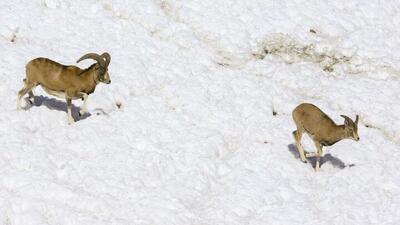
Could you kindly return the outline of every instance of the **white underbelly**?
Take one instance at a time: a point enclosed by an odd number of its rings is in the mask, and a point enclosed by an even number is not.
[[[41,86],[44,91],[49,94],[55,96],[59,98],[66,99],[66,95],[64,91],[57,91],[49,89],[43,86]],[[80,97],[69,97],[74,100],[75,99],[80,99]]]

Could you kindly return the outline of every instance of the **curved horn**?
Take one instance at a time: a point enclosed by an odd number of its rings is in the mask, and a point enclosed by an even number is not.
[[[104,52],[101,56],[104,60],[105,57],[105,67],[109,67],[108,66],[110,63],[111,57],[109,53],[108,52]]]
[[[77,64],[78,63],[83,60],[88,59],[92,59],[97,61],[100,65],[100,66],[104,67],[105,62],[101,56],[95,53],[89,53],[84,55],[79,59],[77,60]]]
[[[339,115],[344,118],[347,123],[353,123],[353,121],[348,117],[344,115]]]

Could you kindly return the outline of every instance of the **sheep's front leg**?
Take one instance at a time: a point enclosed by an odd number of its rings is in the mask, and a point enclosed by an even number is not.
[[[34,102],[34,95],[32,90],[28,92],[29,96],[28,101],[29,99],[30,104],[33,104]]]
[[[316,141],[314,141],[316,148],[317,148],[316,159],[315,171],[319,171],[320,165],[320,158],[323,153],[322,151],[322,147],[320,143]]]
[[[72,124],[74,121],[74,120],[71,113],[72,100],[71,99],[67,97],[66,99],[67,105],[68,122],[68,124]]]
[[[87,111],[87,104],[88,94],[84,93],[85,92],[80,92],[80,93],[82,96],[83,100],[83,104],[79,112],[80,117],[81,116],[84,115]]]

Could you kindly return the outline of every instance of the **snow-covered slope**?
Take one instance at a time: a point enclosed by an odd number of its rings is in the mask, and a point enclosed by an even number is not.
[[[175,1],[169,0],[115,1],[97,0],[16,0],[0,2],[0,98],[0,224],[14,225],[41,224],[108,224],[152,225],[177,224],[181,225],[346,224],[398,224],[400,220],[400,172],[398,168],[400,157],[400,50],[400,3],[394,0],[322,1],[315,0],[279,1],[250,0],[244,1],[217,0]],[[78,121],[72,125],[67,125],[65,101],[44,94],[40,87],[35,89],[35,105],[16,112],[16,93],[21,88],[26,61],[41,56],[72,65],[83,53],[109,51],[112,57],[110,69],[111,85],[100,84],[89,100],[90,116],[78,117],[79,101],[74,101],[73,115]],[[301,163],[293,143],[292,132],[295,128],[291,116],[292,109],[301,102],[313,102],[339,123],[343,122],[340,113],[353,117],[360,115],[359,142],[344,140],[326,149],[321,172],[315,173],[310,163]],[[306,135],[303,141],[308,152],[315,149]],[[88,60],[78,65],[84,67],[91,64]]]

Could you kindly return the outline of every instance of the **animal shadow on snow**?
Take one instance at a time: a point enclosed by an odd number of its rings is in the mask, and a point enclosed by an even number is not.
[[[42,96],[34,96],[34,102],[32,105],[29,101],[28,98],[25,99],[27,103],[27,107],[25,107],[25,111],[34,106],[38,107],[43,105],[44,106],[51,110],[63,111],[67,113],[67,105],[65,101],[58,100],[54,98],[50,98]],[[74,117],[75,122],[85,119],[91,116],[92,115],[88,112],[81,116],[79,116],[79,112],[80,108],[75,106],[73,103],[71,106],[71,112],[73,119]]]
[[[326,154],[320,158],[320,166],[321,166],[325,163],[329,162],[331,164],[336,168],[343,169],[348,166],[351,167],[355,165],[353,164],[347,165],[342,161],[338,158],[335,157],[328,153],[329,154]],[[289,152],[291,152],[294,156],[296,159],[300,160],[300,156],[296,146],[293,144],[289,144],[288,147]],[[316,157],[314,156],[312,157],[310,157],[306,158],[309,163],[315,168],[316,161]]]

